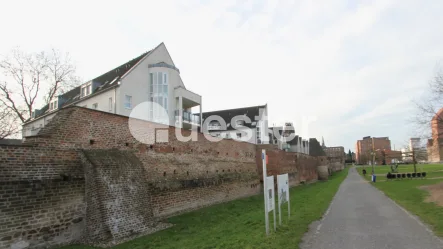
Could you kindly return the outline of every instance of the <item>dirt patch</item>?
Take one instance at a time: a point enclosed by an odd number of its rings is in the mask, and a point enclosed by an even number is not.
[[[430,195],[427,197],[425,201],[428,202],[433,202],[441,206],[443,206],[443,182],[439,183],[434,185],[422,186],[419,188],[428,191]]]

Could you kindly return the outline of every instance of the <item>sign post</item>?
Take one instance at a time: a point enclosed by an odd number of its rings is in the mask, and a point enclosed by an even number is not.
[[[269,217],[268,215],[270,211],[273,211],[274,219],[274,230],[276,230],[276,220],[275,199],[274,180],[274,176],[267,176],[267,168],[266,170],[267,158],[266,152],[263,148],[262,152],[263,172],[264,197],[265,213],[265,219],[266,233],[268,236],[269,232]]]
[[[267,185],[267,178],[266,159],[266,153],[265,149],[262,149],[262,156],[263,174],[263,178],[264,194],[264,198],[265,216],[265,225],[266,233],[268,236],[269,232],[269,227],[268,210]]]
[[[290,216],[290,208],[289,191],[288,174],[277,175],[278,190],[278,194],[279,200],[278,198],[279,214],[279,221],[280,225],[282,224],[281,211],[281,205],[285,203],[286,201],[288,204],[288,220]]]

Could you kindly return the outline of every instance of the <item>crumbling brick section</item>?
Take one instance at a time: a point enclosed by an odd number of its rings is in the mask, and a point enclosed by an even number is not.
[[[87,227],[86,239],[89,243],[98,244],[101,242],[112,242],[117,243],[125,238],[150,233],[154,224],[148,185],[145,177],[146,175],[143,166],[136,156],[131,151],[120,151],[115,149],[113,150],[92,150],[84,151],[83,160],[86,171],[86,180],[87,190],[86,199],[88,216],[86,221]]]

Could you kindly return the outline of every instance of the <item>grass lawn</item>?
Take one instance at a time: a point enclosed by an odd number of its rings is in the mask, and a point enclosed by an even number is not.
[[[443,237],[443,207],[433,203],[423,202],[429,194],[426,190],[419,189],[420,186],[428,185],[432,185],[443,181],[443,179],[439,179],[429,180],[425,179],[421,180],[417,179],[411,180],[406,179],[404,180],[398,180],[377,182],[372,184],[383,192],[389,197],[409,211],[419,217],[424,222],[431,226],[436,235]],[[359,169],[360,175],[362,171]],[[369,177],[367,177],[368,181]]]
[[[303,235],[308,229],[310,223],[321,218],[328,207],[339,186],[347,175],[347,169],[336,174],[328,181],[295,187],[290,189],[291,215],[289,222],[287,216],[287,205],[282,207],[282,226],[277,226],[277,232],[273,232],[273,221],[272,212],[269,213],[271,234],[267,237],[265,235],[263,194],[247,198],[213,206],[168,219],[174,226],[170,228],[117,246],[114,249],[141,249],[154,248],[158,249],[173,248],[287,248],[297,248]],[[76,245],[62,248],[66,249],[91,249],[92,247]]]

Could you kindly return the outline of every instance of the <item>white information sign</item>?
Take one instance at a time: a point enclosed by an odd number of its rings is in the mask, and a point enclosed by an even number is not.
[[[272,176],[270,176],[266,178],[267,199],[268,207],[267,212],[273,211],[275,208],[275,200],[274,195],[275,197],[274,190],[274,177]]]
[[[277,175],[278,193],[278,198],[279,220],[280,226],[282,222],[281,213],[281,205],[287,202],[288,204],[288,219],[290,215],[290,210],[289,191],[289,185],[288,174],[283,174],[281,175]]]

